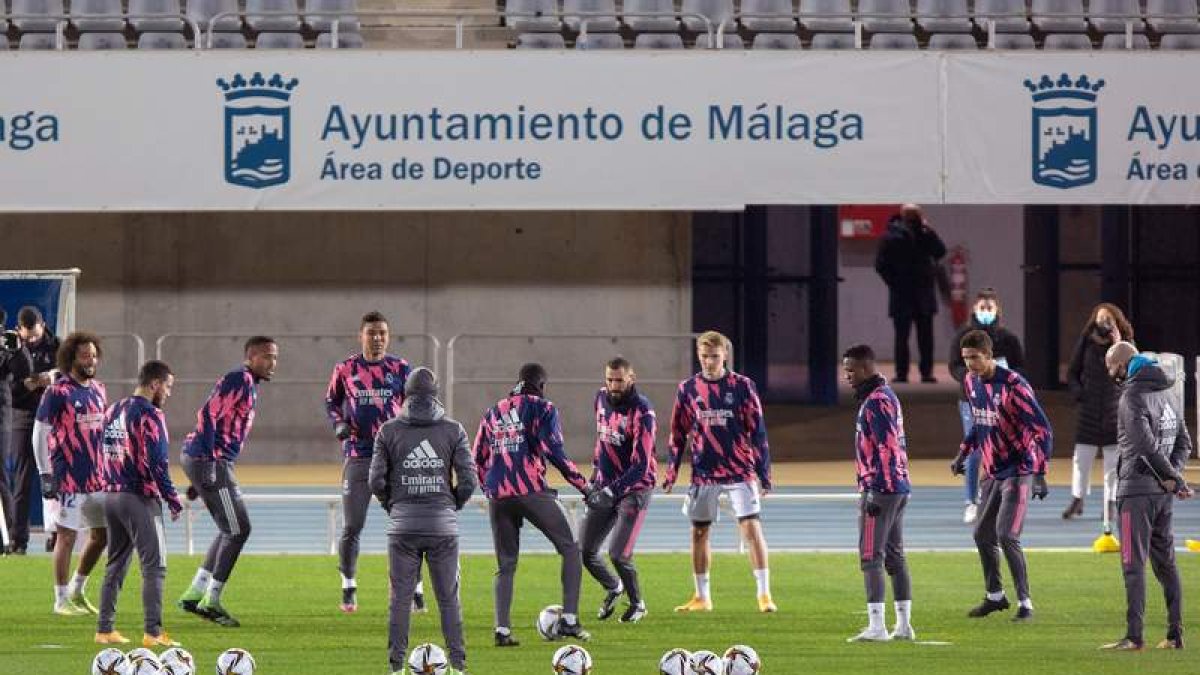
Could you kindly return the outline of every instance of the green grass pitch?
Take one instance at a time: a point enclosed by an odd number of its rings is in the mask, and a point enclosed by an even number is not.
[[[1118,557],[1111,555],[1030,552],[1029,559],[1037,619],[1032,625],[1013,625],[1008,619],[1012,612],[969,621],[964,614],[983,595],[977,556],[967,553],[911,553],[914,588],[914,623],[920,640],[952,643],[948,645],[844,643],[866,623],[861,575],[853,554],[778,554],[772,557],[772,584],[780,614],[760,615],[754,606],[754,583],[744,556],[716,555],[713,572],[714,613],[703,615],[675,615],[671,610],[692,592],[686,555],[643,555],[638,559],[651,613],[640,625],[596,622],[593,614],[602,594],[586,574],[582,616],[591,633],[596,675],[655,674],[658,657],[670,647],[721,651],[735,643],[747,643],[761,652],[765,674],[860,673],[1123,673],[1196,673],[1200,668],[1195,652],[1102,653],[1096,646],[1123,635],[1124,597]],[[345,616],[338,611],[340,593],[335,557],[243,556],[224,595],[226,606],[244,623],[241,629],[224,629],[180,612],[172,604],[194,572],[198,559],[173,555],[168,572],[166,629],[199,659],[199,673],[211,673],[217,653],[229,647],[247,647],[256,657],[261,675],[374,675],[386,672],[386,559],[365,555],[360,565],[360,613]],[[96,625],[91,617],[63,618],[50,614],[52,591],[49,559],[29,557],[0,559],[0,579],[6,594],[0,630],[0,675],[85,674],[98,647],[91,642]],[[461,583],[472,675],[531,675],[551,672],[548,660],[558,644],[542,642],[531,625],[539,608],[559,602],[557,559],[548,555],[524,556],[518,572],[514,623],[522,647],[500,650],[491,646],[493,560],[488,556],[465,556]],[[1185,626],[1200,626],[1200,556],[1184,553],[1179,560],[1185,588]],[[140,577],[132,570],[119,604],[118,629],[130,638],[141,638]],[[1164,617],[1161,593],[1149,572],[1147,640],[1151,645],[1163,636]],[[435,607],[415,619],[411,645],[441,641]],[[89,585],[89,596],[96,604],[102,571],[98,569]],[[1189,648],[1200,648],[1200,630],[1186,633]]]

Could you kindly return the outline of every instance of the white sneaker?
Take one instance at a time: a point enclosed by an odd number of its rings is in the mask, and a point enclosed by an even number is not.
[[[854,637],[847,639],[847,642],[886,642],[892,639],[884,627],[876,629],[867,628]]]
[[[915,632],[911,625],[903,626],[897,625],[890,635],[891,640],[915,641],[916,637]]]
[[[53,608],[53,613],[60,616],[79,616],[87,614],[86,610],[76,606],[68,601],[56,602]]]
[[[964,509],[963,520],[964,524],[970,524],[976,521],[978,506],[974,503],[967,503]]]

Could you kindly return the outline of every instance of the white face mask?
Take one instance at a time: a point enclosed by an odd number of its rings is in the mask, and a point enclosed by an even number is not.
[[[974,315],[978,323],[985,326],[991,325],[996,321],[997,315],[995,311],[975,310]]]

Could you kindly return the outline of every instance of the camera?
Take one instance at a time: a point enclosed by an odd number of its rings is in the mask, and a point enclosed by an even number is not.
[[[5,351],[16,351],[20,346],[20,339],[18,333],[15,331],[10,330],[2,332],[4,333],[0,337],[0,350]]]

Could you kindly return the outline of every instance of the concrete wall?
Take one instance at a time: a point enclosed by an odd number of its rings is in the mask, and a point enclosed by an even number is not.
[[[137,333],[147,340],[150,354],[159,335],[184,332],[234,333],[234,338],[169,338],[163,354],[183,379],[167,409],[175,446],[191,426],[196,409],[216,377],[240,362],[240,341],[252,333],[327,335],[281,338],[281,361],[276,381],[265,386],[259,416],[244,459],[251,462],[323,461],[338,457],[319,403],[333,362],[355,351],[359,316],[373,308],[386,313],[396,334],[432,334],[443,340],[464,332],[624,334],[682,333],[690,329],[690,216],[671,214],[136,214],[0,216],[0,269],[81,268],[77,326],[103,333]],[[456,346],[459,367],[474,378],[495,381],[459,387],[457,414],[472,433],[482,407],[505,393],[523,360],[542,359],[558,383],[549,391],[563,409],[572,455],[591,456],[590,396],[601,382],[603,362],[618,350],[640,360],[645,379],[677,380],[690,370],[690,351],[671,341],[543,340],[536,341],[471,339]],[[114,381],[135,375],[137,365],[129,339],[112,338],[101,371],[114,398],[125,395],[128,385]],[[418,363],[432,363],[433,355],[426,341],[416,337],[394,343],[394,350]],[[660,406],[669,405],[669,390],[660,385],[653,393]]]
[[[982,286],[995,287],[1004,303],[1004,323],[1020,337],[1024,335],[1024,274],[1021,268],[1024,255],[1023,215],[1021,206],[939,206],[925,206],[927,216],[949,249],[961,244],[967,248],[969,255],[969,282],[972,294]],[[841,246],[839,311],[839,339],[841,344],[869,343],[883,360],[893,359],[893,330],[887,316],[887,290],[873,268],[878,241],[844,241]],[[945,362],[955,330],[948,309],[943,306],[935,318],[935,360]],[[910,340],[914,370],[916,363],[916,331]]]

